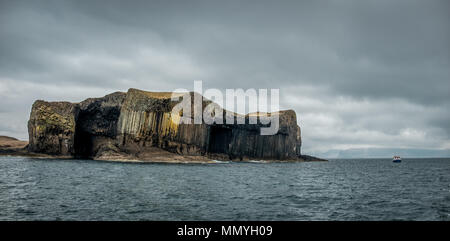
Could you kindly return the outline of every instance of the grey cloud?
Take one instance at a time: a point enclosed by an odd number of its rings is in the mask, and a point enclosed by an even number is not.
[[[0,94],[3,100],[0,115],[4,121],[1,131],[15,130],[16,135],[25,136],[22,129],[14,127],[12,123],[24,123],[23,113],[27,113],[34,98],[77,101],[92,96],[100,96],[115,90],[125,91],[130,87],[152,90],[172,90],[176,88],[192,88],[193,80],[204,80],[204,88],[279,88],[283,99],[282,106],[295,109],[300,117],[307,116],[304,128],[305,150],[314,150],[318,145],[330,149],[338,142],[344,146],[356,145],[350,134],[358,130],[362,133],[376,133],[377,138],[358,136],[359,142],[379,146],[390,142],[382,138],[402,137],[401,146],[415,148],[419,142],[407,141],[401,131],[408,129],[425,131],[425,136],[436,140],[434,148],[441,148],[449,142],[450,46],[450,5],[448,1],[391,1],[372,1],[170,1],[0,1]],[[300,96],[299,101],[311,101],[309,105],[297,102],[287,96]],[[316,124],[313,118],[323,118],[323,123]],[[321,129],[331,132],[328,139]],[[342,107],[336,107],[334,103],[342,103]]]

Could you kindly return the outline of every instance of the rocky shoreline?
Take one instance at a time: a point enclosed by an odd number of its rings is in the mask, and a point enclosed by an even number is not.
[[[252,113],[244,116],[223,109],[213,102],[194,92],[181,94],[176,93],[178,100],[172,100],[173,92],[149,92],[130,88],[127,92],[116,92],[100,98],[90,98],[78,103],[37,101],[33,105],[28,123],[29,143],[6,137],[0,138],[0,155],[16,155],[43,158],[64,158],[89,159],[107,161],[139,162],[192,163],[212,163],[216,161],[260,161],[275,162],[298,161],[326,161],[322,159],[301,154],[301,131],[297,123],[296,113],[292,110],[287,110],[270,113]],[[233,123],[217,122],[196,124],[192,121],[185,122],[179,120],[193,120],[196,108],[202,112],[213,105],[215,116],[235,119]],[[274,122],[262,122],[262,116],[276,121],[276,131],[269,135],[263,135],[263,129],[268,129]],[[176,106],[183,103],[190,107],[186,110],[174,111]],[[200,105],[194,106],[197,97]],[[237,119],[242,119],[245,123],[239,123]]]
[[[215,160],[214,158],[202,156],[185,156],[165,151],[159,148],[154,148],[143,155],[119,155],[103,156],[95,158],[92,160],[115,162],[140,163],[185,163],[199,164],[207,163],[211,164],[216,163],[221,163],[220,160]],[[44,159],[78,159],[68,155],[52,155],[41,153],[30,152],[27,148],[28,142],[18,140],[12,137],[0,136],[0,156],[16,156],[33,158]],[[298,162],[321,161],[327,161],[327,160],[305,155],[295,160],[289,160],[289,162],[295,161]],[[288,161],[276,160],[262,160],[262,162],[286,162]],[[246,159],[241,160],[236,159],[228,161],[241,161],[245,162],[254,161],[256,160]]]

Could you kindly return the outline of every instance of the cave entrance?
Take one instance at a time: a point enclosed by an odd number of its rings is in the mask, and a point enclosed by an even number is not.
[[[75,152],[74,156],[78,158],[90,158],[92,155],[92,139],[93,139],[91,134],[84,130],[83,126],[89,118],[89,114],[83,113],[85,112],[80,112],[77,120],[76,125],[74,139],[74,148]]]
[[[80,130],[76,130],[74,138],[75,157],[80,158],[90,158],[92,153],[92,138],[90,134],[86,132]]]
[[[211,153],[223,153],[227,154],[229,151],[229,145],[231,141],[232,134],[232,130],[228,128],[222,127],[212,126],[210,131],[209,144],[209,150],[207,150]]]

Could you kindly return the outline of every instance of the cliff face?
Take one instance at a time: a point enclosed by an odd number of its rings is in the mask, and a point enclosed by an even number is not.
[[[29,143],[28,149],[33,152],[39,152],[48,154],[65,155],[75,155],[74,143],[76,120],[78,113],[77,105],[67,102],[47,102],[39,100],[33,104],[29,122],[28,121]]]
[[[275,159],[279,160],[294,159],[300,156],[301,142],[300,129],[297,124],[296,113],[292,110],[288,110],[274,113],[271,115],[279,115],[279,131],[274,135],[260,135],[260,128],[264,125],[225,125],[227,124],[211,126],[211,130],[209,138],[210,142],[209,144],[210,148],[213,152],[226,153],[232,158],[236,158],[240,159],[245,158]],[[245,117],[248,121],[249,114]]]
[[[80,157],[94,157],[102,152],[112,149],[114,150],[116,145],[117,125],[123,101],[125,100],[126,94],[121,92],[117,92],[101,98],[94,98],[88,99],[78,104],[79,111],[76,117],[75,150],[75,156]]]
[[[249,124],[248,119],[256,114],[250,114],[244,117],[247,124],[181,124],[177,121],[183,114],[173,114],[172,109],[178,102],[171,101],[171,92],[149,92],[131,89],[126,93],[117,92],[101,98],[92,98],[79,103],[36,101],[33,105],[29,122],[29,133],[30,137],[29,150],[33,152],[99,159],[132,158],[140,159],[151,158],[155,148],[186,156],[203,156],[219,159],[233,159],[242,160],[246,159],[289,160],[299,159],[301,146],[300,128],[297,124],[296,115],[292,110],[278,112],[270,114],[279,116],[279,131],[274,135],[260,135],[260,128],[267,126],[261,123]],[[203,99],[203,108],[212,101]],[[233,118],[237,118],[238,114],[233,113]],[[225,110],[220,110],[225,117]],[[190,93],[192,98],[196,93]]]
[[[123,104],[119,119],[118,130],[118,138],[121,148],[131,152],[135,152],[142,149],[143,147],[152,146],[158,147],[175,153],[189,155],[206,155],[208,131],[207,125],[203,124],[174,124],[174,118],[179,118],[179,116],[172,116],[172,109],[178,102],[171,101],[171,93],[155,93],[142,91],[134,89],[130,89]]]

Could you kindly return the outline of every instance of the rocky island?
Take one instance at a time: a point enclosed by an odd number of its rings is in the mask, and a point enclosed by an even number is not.
[[[172,108],[184,98],[180,98],[179,102],[171,100],[172,92],[149,92],[131,88],[127,92],[116,92],[100,98],[89,98],[79,103],[61,102],[49,102],[38,99],[33,105],[28,123],[29,141],[27,146],[9,151],[0,151],[1,154],[33,155],[37,156],[65,158],[87,158],[96,160],[154,162],[212,162],[212,160],[233,160],[238,161],[249,160],[286,161],[323,161],[321,159],[301,154],[301,130],[297,124],[296,113],[292,110],[288,110],[265,114],[271,116],[278,115],[279,125],[277,133],[273,135],[260,135],[260,129],[266,126],[262,123],[250,124],[248,120],[253,115],[260,115],[260,112],[243,116],[232,112],[233,118],[242,118],[246,120],[245,124],[188,124],[176,122],[184,113],[174,114]],[[200,96],[202,100],[202,109],[213,102]],[[189,92],[190,96],[194,97],[199,93]],[[225,110],[221,109],[223,116],[227,114]]]

